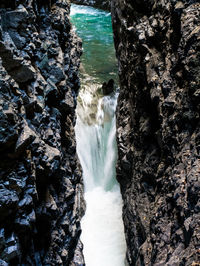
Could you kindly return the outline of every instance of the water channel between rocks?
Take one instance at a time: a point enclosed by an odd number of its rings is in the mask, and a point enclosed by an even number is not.
[[[77,120],[75,129],[77,144],[77,151],[83,170],[83,174],[85,190],[86,212],[81,224],[82,230],[81,240],[84,246],[84,253],[85,261],[87,266],[124,266],[126,249],[122,219],[122,201],[119,187],[115,177],[115,168],[117,156],[116,135],[116,123],[115,112],[117,101],[117,93],[107,96],[103,96],[100,91],[101,84],[111,78],[117,81],[117,66],[113,44],[112,30],[110,13],[89,7],[83,6],[71,5],[71,20],[83,42],[83,52],[81,70],[81,88],[79,93],[77,109]]]

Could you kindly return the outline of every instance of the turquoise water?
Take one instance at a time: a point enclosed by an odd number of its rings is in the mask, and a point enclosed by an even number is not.
[[[83,45],[83,54],[81,58],[82,63],[81,72],[81,76],[82,82],[89,77],[93,82],[100,83],[107,81],[112,78],[117,82],[117,62],[114,49],[112,28],[111,17],[110,13],[103,11],[90,7],[84,6],[80,6],[72,4],[71,7],[71,20],[76,29],[78,36],[82,39]]]

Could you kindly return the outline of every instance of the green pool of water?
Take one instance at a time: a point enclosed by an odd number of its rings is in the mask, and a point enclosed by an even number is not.
[[[115,55],[113,40],[113,35],[112,28],[111,17],[110,13],[96,9],[86,6],[82,6],[71,4],[71,22],[75,27],[77,33],[83,42],[83,54],[81,58],[82,65],[81,68],[81,79],[82,83],[83,83],[89,80],[94,83],[102,83],[112,78],[117,82],[117,61]]]

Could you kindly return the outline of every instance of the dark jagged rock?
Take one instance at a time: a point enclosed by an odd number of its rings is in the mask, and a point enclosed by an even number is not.
[[[0,189],[0,220],[1,222],[5,222],[9,215],[14,211],[16,211],[18,202],[19,200],[18,196],[15,191],[11,191],[5,188],[4,189]]]
[[[115,88],[114,87],[114,81],[115,80],[111,79],[106,83],[106,82],[103,83],[102,88],[103,95],[108,95],[112,93],[113,93]]]
[[[28,127],[28,125],[25,125],[23,128],[22,132],[19,137],[17,141],[15,149],[17,153],[18,152],[21,151],[26,150],[26,149],[33,141],[36,137],[36,135],[33,130]]]
[[[71,2],[76,4],[90,6],[105,10],[110,10],[110,4],[111,6],[110,2],[112,1],[108,0],[72,0]]]
[[[69,20],[69,5],[68,1],[54,0],[50,1],[38,0],[0,0],[0,142],[0,265],[85,265],[82,253],[82,245],[80,241],[80,219],[84,212],[82,178],[79,162],[76,154],[75,137],[74,133],[76,98],[79,87],[78,71],[81,52],[81,42],[72,30]]]
[[[112,0],[112,15],[116,52],[119,62],[119,72],[121,88],[118,100],[117,115],[117,130],[118,152],[117,177],[120,183],[124,202],[123,215],[127,245],[127,258],[130,265],[199,265],[200,221],[199,211],[200,169],[199,153],[200,149],[199,95],[200,77],[200,6],[199,1],[149,0],[126,0],[122,1]]]

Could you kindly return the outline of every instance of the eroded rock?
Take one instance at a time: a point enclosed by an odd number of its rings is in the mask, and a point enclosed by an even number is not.
[[[5,223],[5,219],[9,217],[7,216],[12,213],[14,211],[16,211],[18,200],[19,202],[19,199],[17,195],[14,191],[11,191],[5,188],[6,189],[0,189],[0,196],[1,194],[0,201],[0,214],[1,212],[0,218],[1,222],[3,220]]]
[[[199,198],[200,188],[198,163],[199,157],[199,102],[198,104],[200,71],[199,64],[200,8],[199,1],[175,1],[171,0],[153,1],[118,1],[112,0],[112,17],[116,52],[119,62],[119,74],[121,86],[117,110],[117,133],[118,151],[117,178],[120,183],[124,203],[123,212],[123,218],[128,249],[127,258],[129,265],[198,265],[200,260],[196,242],[200,242],[199,225]]]
[[[23,0],[9,1],[0,0],[0,141],[0,265],[68,265],[72,264],[83,265],[82,248],[79,241],[80,233],[80,220],[84,211],[83,206],[77,206],[77,193],[82,194],[82,180],[79,162],[76,154],[75,137],[74,133],[76,96],[79,88],[79,80],[78,76],[79,60],[81,53],[81,41],[71,30],[71,25],[69,19],[69,11],[70,7],[68,1],[42,1],[38,0],[28,1]],[[63,228],[63,220],[66,216],[67,227]],[[80,193],[77,191],[78,183],[80,188]],[[78,263],[77,253],[80,259]]]

